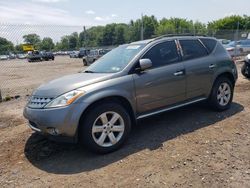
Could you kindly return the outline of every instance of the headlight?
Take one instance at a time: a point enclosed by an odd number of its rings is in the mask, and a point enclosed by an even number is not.
[[[83,95],[84,95],[85,92],[82,90],[73,90],[58,97],[53,100],[46,105],[45,108],[50,108],[61,107],[69,105],[72,103],[78,98]]]

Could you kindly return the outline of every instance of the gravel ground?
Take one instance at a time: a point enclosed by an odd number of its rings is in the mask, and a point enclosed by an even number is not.
[[[50,141],[36,134],[32,133],[22,115],[22,110],[26,102],[26,95],[30,93],[33,88],[46,81],[62,75],[77,72],[83,68],[80,59],[68,59],[60,57],[54,62],[39,62],[31,65],[27,63],[19,64],[5,65],[6,70],[13,70],[18,68],[18,73],[10,75],[4,70],[0,69],[0,79],[7,78],[6,83],[11,86],[9,94],[22,93],[20,98],[6,102],[0,103],[0,187],[131,187],[236,187],[244,188],[250,187],[250,81],[240,76],[235,89],[234,102],[230,110],[220,113],[212,111],[201,104],[197,104],[152,117],[141,121],[133,130],[130,138],[123,148],[116,152],[106,155],[97,155],[87,151],[79,145],[65,144]],[[17,77],[20,79],[17,83],[12,81]]]

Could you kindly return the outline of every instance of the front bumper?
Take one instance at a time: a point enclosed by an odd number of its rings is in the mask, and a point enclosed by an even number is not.
[[[68,106],[59,108],[41,109],[33,109],[26,106],[23,113],[24,117],[29,120],[29,127],[36,132],[40,133],[41,134],[60,139],[62,137],[75,139],[77,136],[77,131],[81,115],[82,115],[83,111],[87,108],[88,104],[84,103],[75,103]]]

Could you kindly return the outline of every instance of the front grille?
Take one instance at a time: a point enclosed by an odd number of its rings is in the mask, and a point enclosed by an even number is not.
[[[53,100],[53,98],[47,97],[32,96],[29,101],[28,106],[28,107],[33,108],[42,108],[46,105]]]

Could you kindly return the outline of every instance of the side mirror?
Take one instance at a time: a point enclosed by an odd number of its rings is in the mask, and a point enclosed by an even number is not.
[[[140,70],[143,71],[152,67],[152,61],[149,59],[141,59],[139,60]]]

